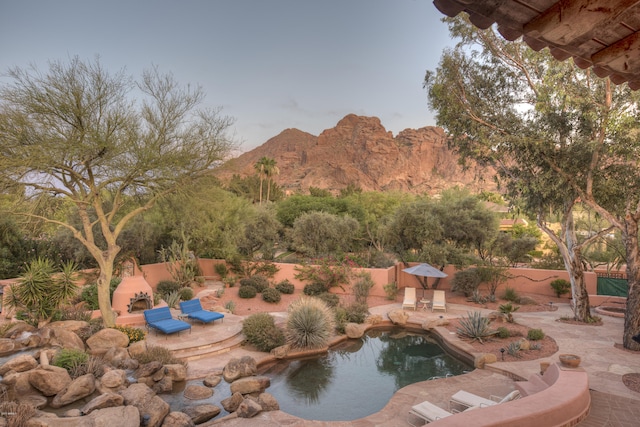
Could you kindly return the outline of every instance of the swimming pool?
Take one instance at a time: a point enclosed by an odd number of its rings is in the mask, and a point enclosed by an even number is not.
[[[388,402],[396,391],[407,385],[437,377],[457,375],[473,369],[470,365],[446,353],[428,333],[410,332],[402,328],[372,329],[359,340],[349,340],[333,348],[325,355],[309,358],[279,362],[260,373],[271,378],[271,386],[266,390],[278,400],[281,410],[304,419],[326,421],[348,421],[364,417],[381,410]]]

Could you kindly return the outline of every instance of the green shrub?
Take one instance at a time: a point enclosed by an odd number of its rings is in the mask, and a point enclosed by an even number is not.
[[[176,308],[181,299],[180,296],[180,292],[181,291],[177,290],[171,292],[163,297],[164,300],[170,308]]]
[[[173,292],[178,292],[181,287],[179,283],[175,281],[171,280],[163,280],[158,283],[156,288],[156,292],[161,295],[163,299],[168,295]]]
[[[144,330],[130,326],[124,325],[117,325],[113,328],[127,335],[129,339],[129,344],[136,342],[141,341],[145,339],[145,334]]]
[[[481,277],[478,269],[474,268],[469,268],[469,269],[461,271],[456,272],[452,280],[451,287],[452,292],[458,292],[463,293],[466,297],[470,297],[478,288],[481,282]]]
[[[244,320],[242,330],[248,342],[256,346],[261,351],[268,352],[275,348],[285,344],[285,339],[284,334],[281,329],[276,326],[273,316],[267,313],[257,313],[251,315]]]
[[[220,263],[214,265],[214,270],[220,277],[222,279],[226,278],[229,272],[229,270],[226,264],[227,263]]]
[[[69,371],[82,364],[86,363],[90,356],[85,352],[81,350],[73,348],[63,348],[56,353],[53,359],[52,364],[55,366],[63,368]]]
[[[89,355],[88,359],[83,363],[73,366],[69,369],[69,373],[72,379],[75,379],[86,374],[93,374],[96,378],[100,378],[105,373],[105,369],[110,365],[104,358],[92,355]]]
[[[338,306],[334,308],[334,314],[335,328],[338,333],[343,334],[345,333],[345,327],[348,322],[348,314],[346,308]]]
[[[499,311],[507,316],[506,318],[507,322],[512,323],[514,323],[513,312],[517,311],[520,307],[518,306],[513,306],[511,302],[509,302],[499,306]]]
[[[520,298],[516,290],[510,287],[506,287],[505,291],[502,297],[504,300],[514,302],[519,304]]]
[[[326,303],[328,307],[332,308],[338,306],[340,302],[340,299],[338,295],[333,293],[327,292],[322,292],[314,297],[318,298]]]
[[[266,288],[262,293],[262,299],[266,302],[272,303],[276,303],[280,302],[281,298],[281,294],[277,289],[273,288]]]
[[[80,296],[81,301],[86,302],[88,310],[98,310],[99,308],[97,286],[96,282],[90,284],[83,287]],[[112,297],[115,290],[120,283],[122,278],[113,278],[110,283],[110,296]]]
[[[369,308],[366,304],[356,302],[346,307],[347,320],[348,322],[361,324],[365,322],[366,319],[369,314]]]
[[[367,299],[369,295],[370,290],[375,284],[371,277],[370,273],[366,272],[358,274],[358,279],[353,283],[352,287],[356,302],[362,304],[366,304]]]
[[[334,328],[334,323],[333,314],[330,308],[321,300],[317,298],[302,297],[289,306],[286,332],[287,342],[294,348],[308,349],[319,348],[326,346],[331,338]]]
[[[241,298],[249,299],[250,298],[254,298],[257,294],[256,288],[252,286],[248,285],[241,285],[239,288],[238,292],[238,296]]]
[[[550,282],[550,286],[552,287],[558,298],[567,293],[571,290],[571,285],[569,281],[562,279],[557,279]]]
[[[392,282],[383,286],[383,288],[385,292],[387,300],[394,301],[396,299],[398,291],[397,283],[396,282]]]
[[[502,339],[510,338],[511,334],[510,330],[505,327],[499,327],[497,330],[497,336]]]
[[[173,356],[170,350],[164,347],[158,346],[147,346],[146,351],[139,354],[134,355],[133,358],[137,360],[140,364],[144,364],[156,361],[162,363],[163,365],[172,364],[181,364],[186,367],[187,366],[187,362]]]
[[[283,294],[293,294],[295,290],[295,287],[289,280],[285,279],[284,280],[275,285],[275,288]]]
[[[305,285],[303,289],[303,293],[308,296],[317,296],[323,293],[324,293],[328,292],[328,288],[325,284],[321,282],[316,281]]]
[[[545,333],[541,330],[543,329],[530,329],[527,334],[527,339],[532,341],[536,341],[544,339],[545,335]]]
[[[179,291],[180,299],[183,301],[187,301],[193,299],[194,295],[194,292],[192,288],[188,287],[183,287],[179,289]]]
[[[233,314],[235,312],[235,308],[236,306],[234,301],[227,301],[229,302],[225,303],[224,308],[228,310],[229,312]]]
[[[252,277],[253,281],[253,285],[258,293],[262,292],[266,289],[270,287],[269,281],[267,277],[260,275],[255,275],[253,276]]]
[[[497,333],[497,331],[491,329],[489,319],[483,316],[480,312],[476,311],[477,312],[468,312],[466,317],[460,318],[459,324],[460,324],[457,330],[458,335],[473,340],[477,340],[482,343],[484,338],[485,339],[489,338]]]

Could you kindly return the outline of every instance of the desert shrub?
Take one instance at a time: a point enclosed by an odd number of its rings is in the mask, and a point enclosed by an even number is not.
[[[193,299],[194,295],[194,292],[192,288],[188,287],[183,287],[179,289],[179,291],[180,299],[183,301],[187,301]]]
[[[262,293],[262,299],[266,302],[272,303],[276,303],[280,302],[281,298],[281,292],[274,288],[266,288]]]
[[[145,339],[145,334],[144,330],[130,326],[126,325],[117,325],[113,327],[113,328],[127,335],[129,339],[130,344],[136,342],[141,341]]]
[[[519,341],[515,341],[508,344],[506,350],[508,354],[514,357],[519,358],[522,356],[519,353],[520,349],[521,351],[521,346]]]
[[[479,340],[482,344],[483,339],[487,339],[496,334],[498,332],[491,329],[489,320],[486,316],[485,318],[480,312],[477,311],[473,312],[468,312],[466,317],[460,318],[459,325],[457,332],[460,336],[474,340]]]
[[[229,272],[229,270],[226,264],[224,263],[219,263],[214,265],[214,270],[220,277],[222,279],[226,278]]]
[[[248,285],[242,285],[241,287],[240,285],[238,292],[238,296],[241,298],[249,299],[250,298],[254,298],[257,294],[256,288],[252,286]]]
[[[36,407],[30,403],[20,403],[15,401],[3,400],[0,404],[0,413],[2,413],[6,419],[6,426],[11,427],[22,427],[26,426],[31,418],[36,415]]]
[[[557,279],[550,282],[550,286],[552,287],[558,298],[567,293],[571,290],[571,285],[569,281],[562,279]]]
[[[520,298],[516,290],[510,287],[506,287],[506,288],[502,297],[504,300],[514,302],[519,304]]]
[[[289,280],[285,279],[284,280],[275,285],[275,288],[283,294],[293,294],[295,290],[295,287]]]
[[[392,282],[383,286],[383,288],[385,292],[387,300],[394,301],[396,299],[398,291],[397,283],[396,282]]]
[[[257,313],[251,315],[244,320],[242,330],[248,342],[256,346],[261,351],[268,352],[275,348],[285,344],[285,337],[283,331],[275,325],[275,321],[272,315],[265,313]]]
[[[516,302],[522,305],[538,305],[538,301],[537,301],[533,298],[526,296],[521,296],[523,297],[519,297],[518,301]]]
[[[266,289],[270,287],[269,281],[267,277],[260,275],[253,275],[252,278],[254,283],[253,287],[254,286],[259,294],[260,293],[262,292]]]
[[[55,355],[52,362],[53,365],[59,367],[66,369],[67,371],[71,371],[75,367],[84,363],[86,363],[90,356],[85,352],[81,350],[73,348],[63,348],[58,351]]]
[[[338,333],[343,334],[345,333],[345,327],[348,322],[348,316],[346,308],[341,306],[334,307],[334,315],[335,329]]]
[[[477,304],[484,304],[486,303],[488,299],[482,295],[478,289],[475,289],[470,297],[468,297],[468,300]]]
[[[69,369],[69,373],[72,379],[77,378],[86,374],[91,374],[97,378],[100,378],[105,372],[105,370],[109,364],[104,358],[96,356],[89,355],[88,359],[83,363],[76,365],[74,365]]]
[[[370,290],[375,284],[371,277],[370,273],[364,272],[359,274],[357,280],[353,283],[352,287],[356,302],[362,304],[366,304],[367,299],[369,295]]]
[[[87,303],[83,301],[72,306],[71,304],[64,305],[57,309],[52,313],[51,321],[62,321],[69,320],[86,321],[90,321],[92,313],[87,307]]]
[[[542,347],[541,343],[530,343],[530,345],[529,349],[532,350],[541,350],[542,348]]]
[[[225,291],[225,288],[219,288],[218,290],[217,288],[215,292],[216,298],[220,298],[224,295]]]
[[[323,293],[324,293],[328,292],[328,288],[324,283],[317,281],[313,282],[305,285],[303,289],[303,293],[308,296],[317,296]]]
[[[286,333],[287,341],[292,347],[305,349],[320,348],[327,345],[334,329],[334,323],[333,314],[330,308],[321,300],[317,298],[302,297],[289,306]]]
[[[463,293],[467,297],[472,296],[479,286],[481,282],[481,277],[478,270],[475,268],[469,268],[469,269],[461,271],[456,272],[452,280],[451,287],[451,291],[456,292]]]
[[[77,331],[77,335],[84,341],[85,341],[90,337],[96,333],[104,328],[104,326],[102,318],[96,318],[89,321],[87,326],[81,328]]]
[[[170,308],[176,308],[181,299],[180,296],[180,292],[179,290],[175,290],[163,296],[164,301],[165,301]]]
[[[86,302],[88,310],[99,310],[99,305],[98,298],[97,283],[94,282],[83,287],[80,296],[80,300]],[[115,290],[120,283],[122,278],[113,278],[110,283],[110,296],[112,297]]]
[[[369,314],[369,307],[365,304],[355,302],[344,308],[346,309],[347,319],[348,322],[361,324],[365,322],[366,319]]]
[[[532,341],[536,341],[544,339],[545,335],[545,333],[541,330],[543,329],[530,329],[527,334],[527,339]]]
[[[156,292],[161,295],[163,299],[171,293],[179,291],[181,287],[179,283],[175,281],[171,280],[163,280],[158,283],[156,288]]]
[[[227,301],[229,302],[225,303],[224,308],[228,310],[229,312],[233,314],[235,311],[236,306],[234,301]]]
[[[156,361],[164,365],[169,364],[181,364],[186,367],[187,366],[187,362],[173,356],[170,350],[164,347],[158,346],[147,346],[147,350],[139,354],[136,354],[133,358],[137,360],[140,364],[144,364]]]
[[[518,306],[513,306],[511,302],[509,302],[499,306],[499,311],[502,313],[506,315],[506,321],[510,323],[514,323],[513,312],[517,311],[520,307]]]
[[[222,280],[224,284],[228,286],[229,287],[234,287],[237,281],[237,280],[236,276],[227,276]]]
[[[499,327],[497,330],[497,336],[502,339],[510,338],[511,334],[510,330],[505,327]]]
[[[328,292],[324,292],[317,295],[315,297],[320,299],[326,303],[328,307],[333,308],[331,307],[336,307],[340,304],[340,300],[339,295]]]

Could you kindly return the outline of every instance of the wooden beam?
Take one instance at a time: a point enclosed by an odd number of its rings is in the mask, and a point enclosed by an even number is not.
[[[635,74],[640,73],[640,32],[636,32],[594,54],[591,58],[594,65],[607,66],[616,72],[626,74],[633,73]]]

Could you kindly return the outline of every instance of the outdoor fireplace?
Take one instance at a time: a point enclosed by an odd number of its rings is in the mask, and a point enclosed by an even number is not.
[[[132,276],[124,277],[114,292],[112,299],[112,309],[118,313],[119,317],[129,313],[134,314],[138,313],[141,314],[144,310],[153,308],[153,290],[141,274],[140,276]]]

